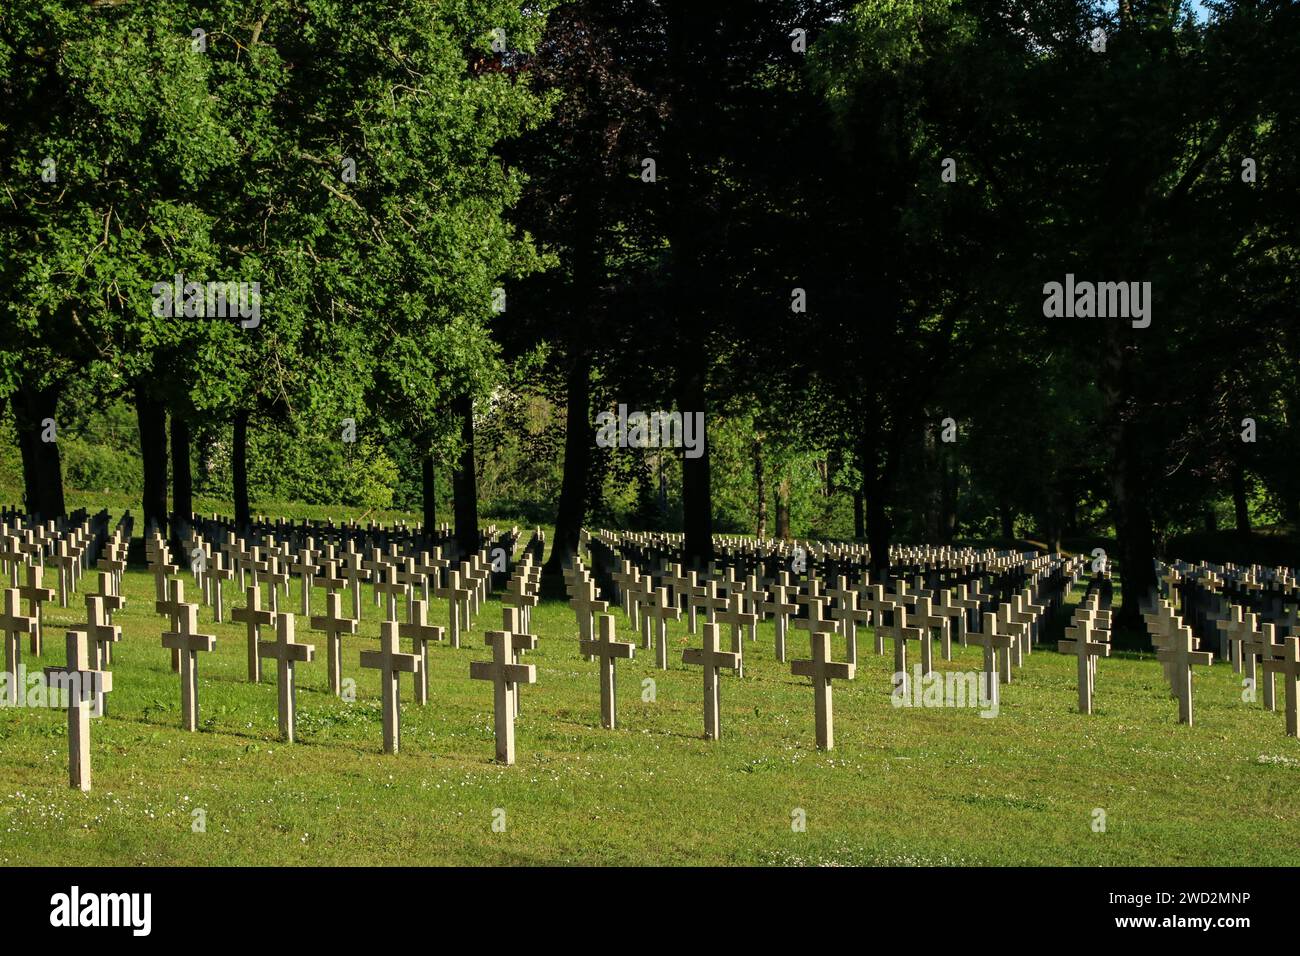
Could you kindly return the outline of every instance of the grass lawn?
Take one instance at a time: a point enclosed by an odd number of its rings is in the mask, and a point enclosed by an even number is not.
[[[722,742],[702,740],[701,671],[679,662],[691,640],[683,622],[671,625],[671,667],[659,673],[649,651],[619,665],[619,730],[601,730],[596,666],[577,655],[574,616],[563,603],[545,604],[534,612],[538,684],[523,688],[515,767],[494,765],[490,684],[468,679],[469,660],[488,658],[481,634],[501,622],[498,602],[489,601],[461,649],[432,648],[430,705],[413,705],[410,676],[403,678],[403,753],[382,754],[377,672],[358,668],[358,650],[378,647],[378,610],[366,591],[361,637],[345,641],[343,673],[358,682],[355,704],[327,693],[324,640],[299,621],[298,639],[317,643],[316,661],[299,667],[297,745],[277,741],[274,661],[260,686],[247,683],[243,629],[200,610],[201,630],[218,635],[217,651],[200,660],[200,733],[179,728],[179,681],[160,642],[164,619],[153,612],[152,578],[133,570],[125,578],[124,640],[115,648],[108,716],[92,722],[93,792],[84,795],[66,786],[66,719],[60,711],[0,709],[0,865],[321,864],[863,864],[1300,865],[1300,743],[1284,735],[1283,716],[1241,702],[1239,678],[1224,663],[1197,670],[1196,727],[1182,727],[1153,659],[1123,656],[1099,662],[1097,715],[1075,714],[1074,660],[1041,648],[1025,660],[993,720],[972,709],[902,709],[890,705],[892,654],[876,657],[870,635],[862,630],[857,680],[835,685],[836,749],[822,754],[814,746],[812,690],[775,661],[770,622],[746,648],[746,678],[723,674]],[[46,656],[27,667],[62,662],[64,626],[83,618],[79,594],[74,608],[46,607]],[[951,664],[939,661],[941,669],[978,670],[979,648],[958,648]],[[807,656],[806,634],[791,632],[792,656]],[[194,810],[204,810],[206,832],[193,832]],[[655,681],[654,701],[642,701],[642,681]],[[430,618],[445,624],[446,605],[437,601]],[[805,833],[790,825],[797,809],[807,818]],[[1105,812],[1105,832],[1093,832],[1097,808]],[[618,614],[620,636],[632,640],[627,620]]]

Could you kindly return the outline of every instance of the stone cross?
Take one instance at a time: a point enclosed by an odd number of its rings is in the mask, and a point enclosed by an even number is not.
[[[186,731],[197,731],[199,710],[198,699],[198,667],[197,656],[199,652],[213,652],[216,641],[214,636],[197,633],[197,605],[187,604],[180,616],[181,626],[177,632],[166,632],[162,634],[162,646],[171,649],[181,654],[181,696],[182,726]]]
[[[397,607],[399,599],[405,600],[409,593],[409,586],[399,579],[400,572],[395,564],[390,570],[385,582],[376,582],[374,588],[375,592],[385,596],[385,620],[397,620]]]
[[[288,743],[294,743],[296,720],[296,702],[295,663],[300,662],[311,662],[314,658],[314,648],[311,644],[300,643],[295,640],[294,614],[286,612],[276,614],[276,628],[277,636],[275,641],[259,641],[258,646],[259,657],[274,658],[277,662],[278,700],[278,718],[281,737]]]
[[[1250,661],[1250,670],[1255,673],[1258,684],[1262,686],[1261,700],[1264,708],[1271,712],[1276,712],[1276,693],[1273,672],[1261,666],[1281,654],[1282,649],[1275,641],[1276,630],[1273,624],[1262,624],[1259,631],[1242,644],[1243,657]]]
[[[429,683],[428,647],[430,643],[445,640],[446,630],[440,626],[429,625],[427,621],[427,603],[422,599],[412,599],[409,603],[409,615],[411,620],[398,626],[399,637],[412,640],[412,651],[420,660],[421,667],[413,674],[416,702],[421,705],[427,704]]]
[[[611,615],[600,615],[598,619],[599,639],[582,642],[582,650],[599,661],[601,721],[602,726],[609,729],[616,728],[616,662],[617,658],[634,659],[634,643],[615,640],[615,618]],[[659,588],[660,592],[666,602],[667,588]],[[680,611],[672,606],[673,611],[680,615]]]
[[[508,631],[494,632],[498,639],[491,641],[493,659],[489,661],[473,661],[470,665],[470,678],[491,681],[494,686],[494,715],[497,761],[511,766],[515,761],[515,685],[536,683],[536,665],[515,663],[515,640],[522,642],[526,635],[516,635]]]
[[[604,613],[608,610],[608,602],[596,600],[596,589],[594,581],[578,579],[575,583],[574,594],[570,602],[570,606],[576,613],[580,641],[591,640],[593,615]]]
[[[753,612],[756,616],[755,621],[749,625],[749,636],[751,641],[757,641],[757,623],[762,620],[759,608],[766,596],[766,590],[760,583],[757,574],[750,574],[735,590],[744,598],[746,611]]]
[[[184,612],[186,605],[184,598],[184,582],[180,580],[168,580],[163,583],[168,592],[168,599],[154,602],[156,613],[168,615],[170,627],[173,631],[179,631],[180,617]],[[180,655],[178,651],[172,650],[172,669],[175,674],[180,672]]]
[[[369,579],[371,573],[363,567],[361,555],[354,552],[348,552],[345,556],[343,568],[344,575],[350,583],[353,597],[353,608],[352,617],[359,620],[361,613],[361,594],[363,582]]]
[[[716,623],[715,618],[716,612],[727,607],[727,600],[719,596],[717,582],[706,578],[703,583],[691,589],[691,601],[698,613],[701,609],[704,613],[704,622],[708,624]]]
[[[1003,602],[998,606],[998,624],[1000,635],[1009,635],[1012,639],[1011,643],[1005,647],[999,646],[1000,674],[1002,683],[1010,684],[1012,679],[1012,666],[1015,655],[1021,652],[1029,624],[1019,621],[1010,603]]]
[[[731,625],[731,649],[738,657],[737,676],[743,678],[744,672],[743,639],[745,629],[755,625],[758,615],[742,611],[744,599],[738,591],[733,590],[728,601],[727,610],[714,614],[714,620],[718,625]]]
[[[798,605],[789,600],[790,588],[782,585],[775,585],[770,589],[771,599],[759,604],[760,613],[773,615],[775,635],[775,654],[778,662],[785,663],[787,658],[786,643],[790,616],[798,611]]]
[[[1297,703],[1300,698],[1300,637],[1288,636],[1284,640],[1280,654],[1264,661],[1262,665],[1267,674],[1282,675],[1285,695],[1286,732],[1289,736],[1296,737],[1300,736],[1300,726],[1298,722]]]
[[[1166,644],[1156,655],[1171,666],[1172,678],[1179,702],[1179,722],[1189,726],[1193,726],[1193,690],[1192,669],[1193,665],[1211,665],[1213,658],[1212,653],[1195,650],[1197,641],[1188,627],[1178,626]]]
[[[443,599],[447,599],[449,603],[449,625],[448,630],[450,645],[454,648],[459,648],[462,624],[460,611],[462,602],[468,600],[470,594],[469,590],[461,586],[459,571],[448,570],[445,576],[446,580],[446,586],[432,589],[433,596]]]
[[[329,591],[326,596],[326,615],[312,617],[310,621],[311,628],[324,632],[327,639],[327,662],[328,680],[331,693],[337,696],[341,695],[341,638],[344,634],[356,636],[358,628],[357,620],[341,615],[341,597],[337,591]],[[250,641],[257,640],[252,632],[256,630],[255,625],[250,625]],[[263,623],[272,623],[269,619]]]
[[[719,651],[719,625],[706,623],[703,627],[703,645],[701,649],[688,648],[683,653],[683,663],[703,666],[704,697],[703,710],[705,739],[720,739],[720,670],[725,667],[735,669],[739,667],[740,661],[739,653]]]
[[[103,596],[93,595],[86,595],[87,622],[84,626],[78,625],[76,629],[87,633],[89,662],[92,669],[107,670],[111,659],[111,648],[113,643],[121,642],[121,627],[110,624]],[[105,703],[103,695],[97,695],[92,705],[91,717],[103,716]]]
[[[1010,660],[1011,648],[1017,640],[1016,635],[998,630],[1004,623],[996,613],[985,611],[982,632],[977,635],[968,635],[969,639],[976,643],[982,644],[984,648],[986,680],[990,689],[990,699],[996,702],[999,695],[998,690],[999,684],[1007,684],[1011,683]],[[997,674],[997,681],[991,681],[990,665],[995,667]]]
[[[810,677],[814,691],[817,747],[822,750],[832,750],[834,745],[832,679],[854,679],[856,669],[854,664],[835,662],[830,659],[831,649],[831,634],[823,630],[811,633],[812,660],[795,660],[791,662],[791,671],[793,675]]]
[[[839,624],[839,629],[846,639],[846,659],[848,663],[857,666],[857,624],[859,620],[858,597],[857,589],[849,586],[847,578],[841,575],[837,577],[836,586],[826,593],[836,601],[836,606],[830,611],[830,617]]]
[[[422,669],[422,661],[420,655],[399,652],[399,624],[393,620],[381,622],[380,651],[362,651],[360,655],[360,667],[378,669],[381,685],[383,740],[385,753],[395,754],[399,752],[400,742],[400,674],[404,672],[412,673],[418,677]]]
[[[234,572],[228,561],[227,556],[218,549],[213,555],[207,571],[206,580],[209,592],[209,603],[213,608],[214,622],[219,623],[224,623],[224,582],[233,580]]]
[[[73,587],[73,571],[78,562],[77,556],[70,553],[67,540],[59,539],[56,552],[51,558],[51,562],[55,564],[58,570],[58,594],[61,607],[66,608],[68,595]]]
[[[656,599],[645,608],[643,612],[647,621],[655,621],[656,637],[655,641],[656,665],[660,670],[666,670],[668,666],[668,651],[667,620],[680,620],[681,611],[670,598],[667,587],[661,587],[654,592]]]
[[[942,633],[941,642],[950,645],[947,635],[947,616],[933,612],[931,598],[918,596],[915,603],[915,610],[911,618],[912,623],[921,628],[921,652],[922,674],[927,675],[933,672],[933,644],[931,634],[931,628],[940,628]]]
[[[3,635],[5,646],[5,668],[10,677],[7,688],[7,703],[11,706],[15,706],[19,703],[20,683],[19,676],[22,652],[21,636],[33,634],[37,626],[36,620],[21,614],[20,597],[19,590],[7,587],[4,591],[4,609],[0,616],[0,631]]]
[[[512,648],[512,663],[519,664],[522,652],[535,650],[539,644],[536,636],[526,633],[517,610],[512,608],[502,608],[502,631],[513,635]],[[521,712],[520,705],[520,685],[516,682],[513,689],[513,712],[516,719]],[[485,646],[492,647],[500,631],[485,631]]]
[[[246,624],[247,655],[248,675],[251,682],[261,682],[261,656],[259,652],[260,630],[261,625],[274,625],[277,616],[276,612],[263,609],[261,603],[261,587],[255,584],[247,588],[246,594],[247,606],[233,609],[231,618],[236,622]]]
[[[865,590],[867,594],[867,598],[861,602],[861,607],[871,612],[871,625],[873,630],[876,655],[884,654],[884,642],[889,630],[884,623],[884,613],[892,614],[900,607],[889,598],[884,589],[883,585],[869,585]]]
[[[1065,630],[1065,636],[1070,639],[1058,641],[1058,652],[1063,653],[1074,653],[1077,657],[1078,706],[1080,714],[1092,714],[1095,685],[1092,659],[1097,656],[1108,657],[1110,653],[1110,645],[1103,641],[1092,640],[1093,629],[1088,618],[1078,624]]]
[[[905,699],[910,699],[910,679],[907,662],[907,641],[912,640],[921,641],[929,636],[922,628],[908,625],[908,608],[902,604],[895,604],[892,609],[893,623],[887,628],[886,633],[894,642],[894,679],[897,683],[896,690]]]
[[[301,615],[307,618],[310,614],[310,597],[316,568],[314,554],[309,548],[303,548],[298,552],[297,560],[288,564],[288,569],[300,576],[302,586],[301,603]]]
[[[66,666],[46,667],[44,673],[51,696],[58,691],[67,695],[68,721],[69,773],[71,787],[87,793],[91,788],[90,734],[90,702],[113,689],[111,672],[91,669],[88,664],[88,639],[84,632],[73,630],[66,634]]]
[[[17,588],[21,597],[29,604],[29,614],[36,622],[35,630],[31,632],[30,644],[31,652],[38,656],[42,654],[42,603],[53,600],[55,593],[52,589],[43,587],[43,567],[33,564],[26,567],[26,584]]]

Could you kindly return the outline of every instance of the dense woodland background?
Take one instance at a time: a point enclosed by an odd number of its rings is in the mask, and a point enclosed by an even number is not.
[[[1127,617],[1152,585],[1154,556],[1296,563],[1300,502],[1300,326],[1297,298],[1300,5],[1280,0],[1200,3],[1062,0],[752,0],[560,3],[300,0],[36,0],[0,10],[0,487],[44,517],[65,512],[64,487],[138,495],[141,518],[161,526],[190,511],[195,494],[225,500],[242,523],[261,500],[409,509],[472,544],[481,520],[554,524],[553,576],[587,523],[684,531],[687,556],[707,561],[712,532],[863,539],[883,572],[890,542],[1029,539],[1049,547],[1104,545],[1122,572]],[[618,404],[707,414],[706,455],[597,447],[592,417]],[[180,272],[191,278],[261,282],[262,324],[154,317],[150,287]],[[1043,318],[1043,285],[1069,273],[1090,281],[1152,282],[1153,320]],[[357,442],[342,441],[343,418],[356,420]],[[40,440],[51,417],[59,440]]]

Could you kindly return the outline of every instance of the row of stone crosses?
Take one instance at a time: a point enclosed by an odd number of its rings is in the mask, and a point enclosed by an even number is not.
[[[1083,574],[1088,558],[944,548],[904,547],[891,552],[892,588],[870,581],[868,549],[860,545],[721,539],[716,550],[722,556],[704,573],[684,569],[678,561],[681,536],[603,531],[583,537],[597,569],[594,575],[580,567],[568,582],[581,633],[590,633],[592,616],[609,605],[596,600],[596,579],[603,579],[662,669],[667,666],[666,621],[688,614],[690,633],[697,634],[697,618],[704,617],[703,650],[687,649],[683,660],[705,666],[705,734],[718,736],[718,671],[725,666],[743,677],[744,635],[755,641],[757,623],[772,618],[777,661],[785,663],[789,624],[809,632],[812,659],[791,661],[792,674],[812,678],[818,747],[833,747],[832,679],[855,679],[858,626],[871,625],[877,655],[892,640],[895,678],[907,696],[909,641],[919,642],[922,675],[932,673],[935,634],[944,660],[951,660],[952,641],[983,647],[983,683],[992,702],[1032,649],[1054,612]],[[1286,734],[1297,737],[1297,706],[1300,699],[1300,588],[1292,569],[1180,564],[1156,564],[1162,592],[1150,595],[1144,619],[1183,724],[1193,724],[1193,666],[1211,664],[1214,655],[1200,650],[1201,634],[1218,636],[1221,659],[1229,659],[1252,693],[1262,684],[1259,696],[1266,710],[1277,710],[1276,677],[1285,681]],[[1078,711],[1093,714],[1097,657],[1110,657],[1110,571],[1098,566],[1056,649],[1077,656]],[[730,626],[730,651],[720,651],[718,627]],[[843,639],[844,660],[833,660],[832,638]],[[800,586],[789,567],[805,567],[806,581]]]
[[[893,641],[895,672],[907,684],[908,642],[918,642],[923,675],[932,672],[935,634],[944,660],[951,660],[952,641],[982,646],[984,683],[992,700],[1032,649],[1042,626],[1082,574],[1085,558],[943,548],[898,548],[890,565],[913,578],[895,577],[888,591],[864,570],[870,556],[862,546],[718,539],[719,560],[706,571],[682,570],[679,537],[583,531],[583,544],[593,569],[580,558],[565,574],[583,656],[599,660],[601,725],[616,727],[615,659],[634,657],[634,645],[616,640],[615,622],[598,588],[618,602],[660,668],[668,667],[667,621],[686,615],[693,635],[703,617],[703,647],[686,649],[682,660],[704,670],[704,736],[720,737],[720,672],[725,667],[744,675],[744,635],[754,641],[758,622],[773,619],[777,659],[785,663],[788,627],[809,631],[812,659],[791,662],[791,671],[812,681],[817,745],[833,748],[832,680],[855,678],[858,625],[873,626],[876,654]],[[295,614],[279,609],[292,574],[302,580],[302,615],[326,637],[330,690],[341,694],[341,638],[357,632],[364,583],[385,611],[379,651],[362,651],[359,664],[381,672],[384,750],[396,753],[400,743],[399,676],[411,672],[417,704],[428,702],[428,644],[449,639],[455,647],[499,579],[504,579],[502,630],[485,633],[494,659],[470,664],[471,677],[493,682],[497,760],[512,764],[520,684],[536,682],[536,668],[520,662],[520,654],[537,647],[529,615],[538,598],[543,537],[536,531],[512,573],[507,568],[520,534],[486,529],[489,546],[457,563],[448,528],[429,539],[402,527],[262,524],[254,545],[214,517],[188,530],[183,542],[201,601],[223,620],[222,585],[237,577],[246,602],[231,615],[247,629],[249,681],[261,682],[263,658],[276,660],[280,733],[292,742],[295,728],[295,664],[313,660],[314,646],[295,640]],[[122,637],[111,616],[124,605],[120,585],[131,528],[129,516],[109,535],[103,514],[74,524],[25,527],[22,517],[8,514],[0,525],[0,566],[14,586],[6,590],[3,616],[7,671],[17,674],[23,633],[39,655],[41,605],[56,595],[41,585],[46,561],[56,569],[62,607],[97,553],[98,593],[86,594],[87,621],[68,630],[68,665],[46,669],[47,678],[88,688],[69,700],[70,779],[74,788],[89,789],[89,717],[102,715],[111,680],[111,645]],[[1254,683],[1259,660],[1266,708],[1275,709],[1274,675],[1286,678],[1287,732],[1295,737],[1300,654],[1293,635],[1276,642],[1276,628],[1295,629],[1295,582],[1288,570],[1180,565],[1162,570],[1169,600],[1154,596],[1147,623],[1184,723],[1192,723],[1191,666],[1211,662],[1175,609],[1187,607],[1199,628],[1213,629],[1236,668]],[[161,536],[150,530],[144,546],[155,585],[155,610],[170,620],[162,641],[181,680],[182,726],[198,728],[198,654],[215,649],[215,637],[198,633],[198,604],[186,603],[181,570]],[[1079,658],[1079,711],[1092,713],[1097,656],[1109,656],[1108,573],[1094,576],[1058,648]],[[430,599],[448,600],[448,628],[426,623]],[[313,587],[326,591],[326,615],[310,615]],[[844,640],[845,660],[833,660],[832,637]],[[720,649],[721,626],[731,627],[731,651]],[[351,590],[352,616],[342,613],[341,593]],[[1258,623],[1261,615],[1282,618],[1284,624]]]

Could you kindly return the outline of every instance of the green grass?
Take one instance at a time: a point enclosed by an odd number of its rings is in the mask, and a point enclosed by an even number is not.
[[[108,716],[92,723],[93,792],[85,795],[67,788],[65,719],[61,711],[0,710],[0,865],[329,864],[866,864],[1295,865],[1300,862],[1300,744],[1284,735],[1283,717],[1241,702],[1239,680],[1225,664],[1197,672],[1196,727],[1181,727],[1154,661],[1125,655],[1099,663],[1097,715],[1075,714],[1074,661],[1041,648],[1003,691],[1001,714],[986,720],[975,710],[894,708],[890,700],[892,656],[875,657],[870,636],[862,632],[857,680],[835,688],[836,748],[827,754],[814,749],[812,689],[774,660],[771,623],[746,648],[746,678],[723,677],[723,741],[701,739],[701,673],[679,663],[689,639],[683,623],[671,626],[672,666],[659,673],[648,651],[619,666],[619,730],[600,729],[596,667],[577,654],[574,618],[562,603],[536,610],[538,684],[524,688],[515,767],[494,765],[490,686],[468,678],[469,660],[488,658],[481,632],[500,623],[499,605],[489,601],[462,649],[432,648],[430,705],[413,705],[410,676],[403,680],[403,753],[382,754],[377,674],[358,668],[358,649],[377,646],[377,612],[367,592],[362,637],[345,642],[344,675],[357,680],[357,701],[349,705],[326,692],[323,642],[300,621],[298,637],[317,643],[317,660],[299,668],[299,743],[277,741],[274,667],[260,686],[246,682],[243,631],[201,610],[202,630],[218,635],[217,651],[200,659],[200,733],[179,729],[179,683],[160,644],[163,619],[152,611],[152,579],[130,571]],[[62,626],[80,619],[80,610],[47,608],[45,665],[63,656]],[[941,669],[978,669],[981,652],[971,646]],[[206,833],[191,832],[194,809],[206,812]],[[641,681],[656,681],[656,701],[642,702]],[[806,636],[791,636],[793,656],[807,656]],[[1092,830],[1094,807],[1106,812],[1106,833]],[[796,808],[806,812],[806,832],[791,831]],[[492,830],[496,808],[506,811],[506,831]],[[445,623],[445,604],[436,603],[433,618]]]

